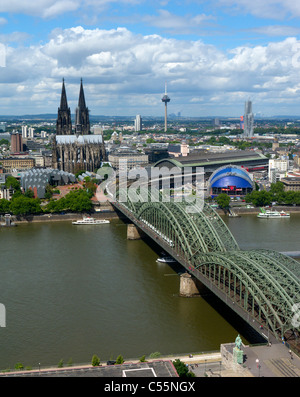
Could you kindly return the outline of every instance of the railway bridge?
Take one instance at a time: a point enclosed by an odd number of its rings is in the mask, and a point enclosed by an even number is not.
[[[188,272],[207,287],[268,341],[272,343],[286,341],[296,350],[300,352],[299,334],[300,330],[300,263],[288,256],[275,251],[259,249],[251,250],[244,250],[240,249],[234,237],[217,212],[206,203],[194,204],[191,212],[191,204],[184,201],[179,202],[158,200],[153,200],[149,190],[148,200],[143,202],[139,201],[135,202],[128,197],[127,202],[113,201],[113,206],[129,219],[137,228],[150,237],[181,264]]]

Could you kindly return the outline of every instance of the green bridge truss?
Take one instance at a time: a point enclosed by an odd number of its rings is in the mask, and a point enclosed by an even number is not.
[[[190,213],[191,205],[185,202],[162,202],[164,201],[152,202],[150,193],[147,202],[135,202],[129,199],[124,203],[118,203],[114,204],[139,227],[154,239],[183,265],[191,273],[221,297],[234,305],[248,322],[255,321],[272,333],[276,339],[296,340],[299,335],[300,315],[300,273],[300,263],[293,259],[276,251],[266,250],[241,250],[232,234],[216,211],[205,203],[194,205]]]

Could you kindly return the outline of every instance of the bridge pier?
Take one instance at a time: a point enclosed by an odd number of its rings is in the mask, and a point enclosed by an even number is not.
[[[133,224],[128,224],[127,227],[127,239],[130,240],[135,240],[142,239],[144,235],[144,233],[137,227]]]
[[[180,275],[180,288],[179,295],[183,297],[189,297],[198,296],[199,294],[199,290],[197,286],[197,279],[193,276],[188,273],[185,273]]]

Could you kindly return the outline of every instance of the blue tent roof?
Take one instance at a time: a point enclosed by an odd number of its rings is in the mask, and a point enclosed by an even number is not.
[[[247,171],[240,168],[232,166],[228,166],[218,170],[211,176],[210,183],[210,187],[220,187],[235,186],[238,188],[253,188],[253,182],[250,176]]]
[[[238,188],[251,188],[253,187],[251,183],[247,180],[239,176],[231,175],[225,175],[223,176],[211,183],[211,187],[215,187],[224,188],[228,186],[235,186]]]

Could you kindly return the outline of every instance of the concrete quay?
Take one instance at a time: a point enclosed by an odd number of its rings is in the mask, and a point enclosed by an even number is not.
[[[4,372],[0,373],[0,377],[34,377],[38,376],[53,377],[89,377],[94,376],[101,377],[105,376],[112,377],[120,377],[123,371],[136,369],[140,371],[144,368],[148,368],[160,364],[161,368],[166,367],[171,374],[172,362],[177,359],[185,363],[194,374],[198,377],[225,377],[229,378],[262,377],[300,377],[300,358],[293,353],[291,355],[287,347],[283,344],[277,343],[270,346],[266,345],[250,346],[243,345],[242,349],[244,353],[244,363],[233,365],[221,352],[224,352],[223,346],[229,351],[234,347],[234,343],[221,345],[220,351],[204,353],[194,353],[183,355],[165,356],[157,359],[149,360],[142,364],[139,360],[129,360],[119,365],[109,365],[103,363],[98,367],[92,367],[91,364],[59,368],[44,368],[31,370]]]

